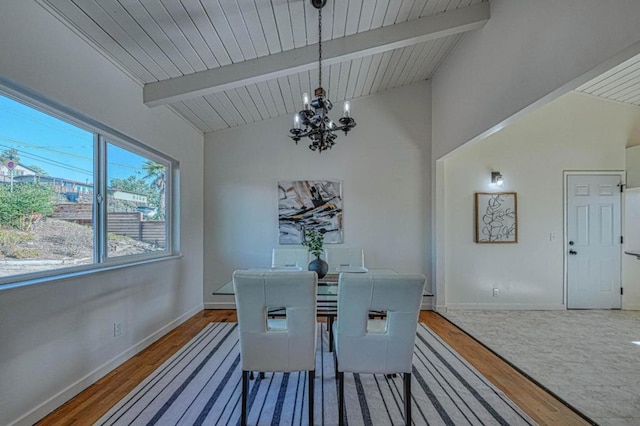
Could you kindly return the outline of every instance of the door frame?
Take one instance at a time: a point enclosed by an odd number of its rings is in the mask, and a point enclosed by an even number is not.
[[[572,171],[565,170],[563,173],[563,288],[563,299],[562,303],[566,311],[568,308],[568,220],[568,180],[569,176],[583,175],[587,176],[610,175],[619,175],[623,189],[626,184],[626,172],[622,170]],[[620,226],[621,236],[624,231],[624,198],[621,191],[620,199]],[[624,287],[623,278],[622,264],[623,244],[620,244],[619,251],[619,255],[621,260],[620,267],[621,287]],[[621,307],[623,295],[621,295]]]

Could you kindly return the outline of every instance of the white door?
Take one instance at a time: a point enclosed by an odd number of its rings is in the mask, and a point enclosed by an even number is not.
[[[621,194],[620,189],[621,175],[568,175],[567,184],[567,288],[567,307],[581,309],[615,309],[621,307]]]

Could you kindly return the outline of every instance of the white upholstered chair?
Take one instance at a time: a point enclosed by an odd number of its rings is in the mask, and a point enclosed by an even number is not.
[[[329,266],[329,273],[352,272],[365,272],[366,270],[364,260],[364,251],[358,248],[332,247],[330,248],[325,248],[325,258]]]
[[[339,277],[338,298],[338,318],[334,326],[334,354],[338,379],[338,395],[339,425],[344,424],[344,372],[382,374],[390,374],[403,373],[405,421],[407,425],[411,425],[411,372],[417,324],[425,281],[425,276],[417,274],[395,274],[391,275],[373,274],[343,274]],[[369,311],[386,311],[386,319],[382,320],[369,319]]]
[[[272,263],[271,268],[275,270],[281,269],[282,270],[307,270],[309,262],[309,253],[307,249],[291,248],[274,248],[272,251]]]
[[[313,384],[315,373],[317,276],[315,272],[305,271],[246,271],[238,270],[233,273],[233,280],[239,329],[242,372],[242,403],[241,424],[245,426],[247,417],[247,396],[249,388],[249,373],[255,371],[260,372],[260,377],[266,372],[308,371],[309,424],[313,424]],[[268,308],[283,308],[287,314],[284,319],[267,319]]]

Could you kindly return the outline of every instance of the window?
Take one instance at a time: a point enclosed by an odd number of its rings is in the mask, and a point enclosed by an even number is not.
[[[107,143],[107,203],[108,257],[117,257],[165,250],[166,221],[166,179],[168,166],[127,150],[111,143]]]
[[[59,108],[34,101],[42,109],[37,109],[0,94],[0,285],[65,273],[173,255],[171,217],[171,176],[177,169],[177,162],[99,124]]]

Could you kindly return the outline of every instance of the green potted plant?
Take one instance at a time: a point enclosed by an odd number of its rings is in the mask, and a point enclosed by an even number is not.
[[[317,258],[309,262],[308,270],[317,272],[318,278],[322,278],[328,273],[328,263],[319,257],[323,252],[323,243],[324,235],[320,232],[313,229],[307,229],[304,233],[304,238],[302,244],[307,247],[309,252]]]

